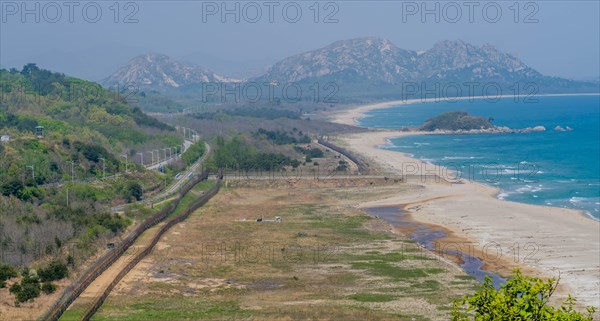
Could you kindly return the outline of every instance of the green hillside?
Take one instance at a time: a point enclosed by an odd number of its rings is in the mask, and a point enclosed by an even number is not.
[[[2,144],[0,148],[2,155],[0,173],[5,183],[14,179],[21,179],[28,166],[34,166],[34,185],[51,183],[71,178],[71,161],[77,164],[73,173],[76,179],[88,179],[102,176],[102,166],[105,165],[108,173],[121,172],[124,159],[117,155],[128,154],[133,160],[138,151],[146,150],[150,147],[174,146],[182,143],[182,139],[175,133],[174,128],[146,115],[136,108],[129,107],[121,97],[105,90],[96,84],[40,69],[31,63],[24,67],[21,72],[1,70],[0,75],[1,94],[0,99],[0,134],[10,136],[10,141]],[[43,127],[43,138],[36,137],[36,129],[39,125]]]
[[[121,232],[134,221],[139,220],[136,215],[123,216],[112,213],[110,207],[138,200],[159,191],[169,179],[163,174],[146,170],[140,164],[139,152],[179,145],[184,141],[173,127],[159,121],[128,105],[123,98],[93,83],[38,68],[35,64],[28,64],[21,70],[0,70],[0,133],[3,137],[0,147],[0,262],[19,267],[35,266],[46,258],[66,259],[61,253],[65,253],[65,243],[77,242],[77,257],[69,257],[73,267],[109,239]],[[125,154],[128,158],[128,174],[125,169]],[[75,255],[72,249],[66,252]],[[106,174],[107,180],[101,180]]]

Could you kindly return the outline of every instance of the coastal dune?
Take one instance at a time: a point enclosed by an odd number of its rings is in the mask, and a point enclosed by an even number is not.
[[[511,266],[518,266],[529,273],[548,278],[560,278],[560,286],[556,294],[556,299],[563,300],[569,292],[582,304],[598,307],[600,303],[600,222],[584,216],[582,212],[569,209],[525,204],[501,200],[496,197],[500,191],[495,188],[464,179],[455,180],[450,185],[446,180],[439,182],[429,179],[420,179],[437,172],[444,176],[452,176],[445,168],[426,163],[402,153],[378,148],[391,138],[417,134],[397,131],[379,130],[339,137],[340,143],[379,166],[385,173],[395,175],[411,175],[409,182],[419,184],[422,188],[409,193],[362,204],[363,209],[369,207],[400,205],[408,211],[411,220],[425,224],[442,227],[452,232],[456,239],[465,240],[464,244],[455,244],[455,248],[471,248],[470,252],[484,261],[490,270],[503,266],[503,271],[490,271],[507,275]],[[398,101],[365,106],[338,113],[331,119],[335,122],[356,125],[355,120],[369,110],[398,105]]]

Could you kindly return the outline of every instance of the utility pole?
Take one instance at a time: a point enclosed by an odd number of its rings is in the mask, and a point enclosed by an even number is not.
[[[68,208],[69,204],[69,190],[67,187],[66,192],[66,205]]]
[[[141,157],[141,165],[144,166],[143,157],[143,152],[139,153],[136,154],[139,154]]]
[[[73,165],[74,167],[74,163],[71,159],[70,164],[71,162],[71,181],[73,184],[74,180],[74,170]]]
[[[154,150],[153,153],[155,151],[157,154],[157,163],[160,163],[160,157],[159,150]]]
[[[31,168],[32,172],[32,179],[35,184],[34,166],[35,165],[29,165],[31,166],[26,166],[27,168]]]
[[[106,177],[105,166],[105,158],[98,158],[103,161],[103,181]]]
[[[152,151],[148,151],[151,153],[151,157],[152,161],[151,164],[154,164],[154,153]]]

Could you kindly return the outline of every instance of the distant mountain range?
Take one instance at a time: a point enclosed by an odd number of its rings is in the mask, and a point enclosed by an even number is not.
[[[514,56],[500,51],[492,45],[484,45],[480,47],[459,40],[439,42],[430,49],[423,52],[401,49],[386,39],[367,37],[338,41],[322,48],[288,57],[274,64],[262,75],[246,81],[251,81],[275,83],[288,83],[293,82],[306,85],[316,82],[334,82],[348,94],[364,95],[393,94],[401,89],[401,85],[408,82],[425,83],[439,83],[494,82],[508,88],[515,83],[537,83],[540,92],[598,92],[598,84],[593,82],[581,82],[543,75]],[[233,82],[237,81],[215,73],[195,65],[175,61],[166,56],[157,54],[147,54],[133,59],[114,74],[103,81],[104,85],[132,82],[137,83],[142,89],[167,90],[207,82]]]
[[[157,90],[173,88],[177,88],[188,85],[210,82],[231,82],[235,80],[214,73],[214,72],[191,63],[180,62],[162,54],[151,53],[138,56],[132,59],[124,66],[120,68],[112,75],[101,81],[102,85],[109,87],[117,84],[123,86],[127,84],[135,84],[141,89],[153,89]]]
[[[351,80],[366,80],[390,84],[395,84],[411,81],[441,80],[450,81],[475,81],[484,79],[490,81],[509,81],[525,78],[537,78],[541,76],[538,72],[527,66],[515,57],[501,52],[491,45],[477,47],[460,40],[452,41],[445,41],[435,44],[433,48],[423,53],[399,48],[388,40],[377,38],[359,38],[339,41],[320,49],[289,57],[275,64],[262,78],[266,80],[285,82],[324,77]]]

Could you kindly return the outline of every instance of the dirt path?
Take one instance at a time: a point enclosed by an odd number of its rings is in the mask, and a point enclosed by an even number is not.
[[[125,253],[113,264],[93,281],[69,307],[66,313],[78,315],[89,308],[96,298],[102,295],[102,294],[116,277],[124,268],[128,264],[133,260],[138,253],[148,247],[160,229],[166,223],[162,222],[145,231]],[[75,314],[73,310],[77,311]]]
[[[158,235],[166,223],[160,221],[156,226],[149,228],[136,238],[133,244],[104,271],[98,276],[93,278],[90,285],[86,287],[80,295],[76,297],[65,312],[67,317],[62,316],[61,319],[80,319],[83,315],[99,297],[103,295],[111,287],[111,283],[115,280],[122,271],[126,270],[128,266],[132,263],[141,252],[153,246],[152,242]],[[207,152],[188,169],[185,177],[191,176],[200,166],[210,152],[210,146],[206,143]],[[182,184],[187,183],[187,180],[183,179],[178,181],[170,188],[163,193],[169,194],[177,192]]]

